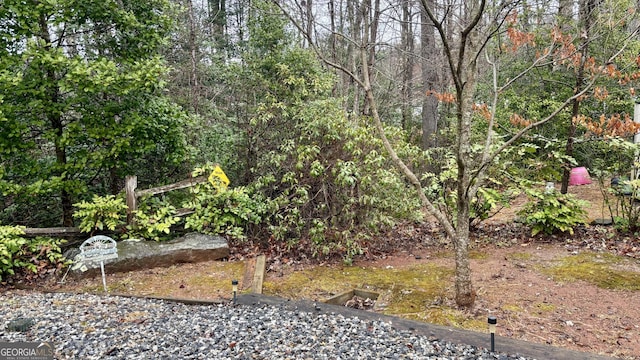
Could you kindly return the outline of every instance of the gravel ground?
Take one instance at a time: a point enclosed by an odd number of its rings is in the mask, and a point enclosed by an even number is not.
[[[0,341],[52,341],[56,349],[56,359],[336,359],[432,359],[436,360],[461,359],[527,359],[519,356],[491,353],[487,350],[470,346],[454,344],[393,329],[389,323],[365,320],[333,314],[289,311],[277,306],[187,305],[168,301],[83,294],[39,293],[19,291],[8,291],[0,294]],[[18,318],[33,318],[34,325],[26,332],[8,331],[7,324]]]

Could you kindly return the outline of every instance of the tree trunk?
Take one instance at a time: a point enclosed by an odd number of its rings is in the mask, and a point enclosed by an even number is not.
[[[308,35],[308,40],[306,37],[304,38],[307,42],[308,45],[311,46],[311,41],[312,41],[311,37],[313,36],[313,20],[314,22],[312,10],[313,12],[313,0],[306,0],[306,6],[305,10],[306,20],[306,31]],[[303,47],[305,46],[304,44]]]
[[[67,163],[66,147],[63,142],[64,129],[64,125],[61,112],[58,108],[60,100],[60,91],[58,87],[55,71],[49,67],[44,69],[47,83],[46,88],[46,93],[47,99],[50,103],[48,111],[45,115],[48,119],[55,135],[54,144],[56,158],[56,162],[58,166],[57,175],[64,177],[65,170]],[[73,202],[70,194],[65,186],[64,178],[60,193],[62,212],[62,222],[65,227],[73,227]],[[51,36],[49,31],[47,19],[44,14],[40,14],[39,23],[41,33],[40,35],[45,44],[45,49],[50,51],[51,45]]]
[[[471,276],[471,271],[469,259],[469,199],[464,199],[458,202],[458,212],[456,228],[456,236],[453,240],[455,247],[455,300],[457,305],[462,307],[471,308],[475,301],[476,293],[473,287]]]
[[[471,272],[469,260],[469,241],[470,207],[474,194],[470,193],[470,178],[472,170],[471,137],[471,125],[473,98],[476,78],[476,64],[473,60],[465,70],[465,78],[464,85],[458,92],[458,127],[457,164],[458,169],[457,188],[457,200],[456,209],[457,213],[454,243],[456,259],[455,275],[456,303],[460,306],[469,308],[473,306],[476,295],[472,285]]]
[[[422,147],[425,149],[432,147],[437,146],[438,118],[438,100],[433,96],[426,96],[428,90],[436,90],[437,77],[436,64],[435,59],[439,58],[435,42],[435,35],[432,21],[428,16],[424,8],[425,7],[421,7],[421,53],[422,59],[421,63],[422,71],[423,93],[422,109],[421,113],[422,121]],[[434,6],[434,0],[426,0],[430,7]]]
[[[413,67],[414,65],[413,56],[407,55],[403,62],[403,76],[401,96],[402,100],[401,108],[402,118],[401,123],[403,129],[407,130],[412,126],[413,120],[412,91],[413,93]],[[405,0],[402,4],[402,15],[401,34],[403,51],[407,54],[413,54],[414,49],[413,32],[411,5],[411,0]]]
[[[589,45],[590,39],[592,14],[597,0],[584,0],[580,2],[580,9],[579,16],[582,27],[581,55],[580,62],[576,75],[574,94],[581,92],[584,86],[585,70],[586,61],[589,54]],[[581,101],[579,97],[575,97],[572,103],[572,113],[569,122],[569,129],[565,149],[565,155],[572,157],[574,154],[574,141],[576,130],[575,118],[580,114],[580,107]],[[566,163],[563,170],[563,174],[561,184],[561,193],[565,195],[568,191],[571,163]]]
[[[337,38],[336,17],[335,4],[335,0],[329,0],[328,5],[329,9],[330,29],[331,33],[330,37],[331,61],[335,63],[338,59],[337,52]]]
[[[352,36],[354,37],[354,43],[349,42],[348,49],[350,65],[350,70],[352,74],[359,74],[358,57],[360,56],[359,51],[354,44],[360,44],[362,41],[362,32],[363,12],[361,8],[359,8],[356,0],[348,0],[349,12],[351,14],[350,19]],[[348,77],[349,87],[353,95],[353,100],[351,112],[356,117],[360,112],[360,90],[353,78]]]
[[[371,0],[366,0],[363,4],[362,8],[363,12],[362,15],[364,19],[366,19],[368,25],[364,27],[364,31],[368,31],[368,40],[365,42],[369,51],[367,60],[367,66],[362,69],[369,71],[368,76],[371,80],[371,84],[376,82],[374,69],[376,62],[377,40],[378,30],[381,12],[380,11],[380,0],[374,0],[373,9],[372,7]],[[363,114],[367,116],[371,115],[370,105],[369,101],[365,101],[363,105]]]
[[[198,58],[198,51],[196,43],[195,18],[193,4],[192,0],[187,0],[189,23],[189,45],[191,66],[190,73],[191,104],[194,112],[198,113],[199,87],[197,70]]]

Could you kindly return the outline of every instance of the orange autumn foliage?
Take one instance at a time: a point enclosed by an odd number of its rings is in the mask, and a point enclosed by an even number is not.
[[[529,126],[532,122],[519,115],[514,113],[510,117],[510,123],[515,126],[524,127]]]
[[[621,115],[617,113],[609,117],[602,114],[597,121],[585,116],[579,116],[574,119],[575,123],[585,127],[590,135],[598,137],[617,137],[615,136],[624,137],[631,136],[640,132],[640,123],[635,123],[628,114]]]
[[[472,110],[480,114],[483,118],[487,120],[487,121],[491,119],[491,113],[486,104],[473,104],[472,106]]]
[[[454,103],[456,100],[455,95],[451,93],[440,93],[433,90],[430,90],[426,91],[426,96],[430,96],[432,95],[436,97],[438,101],[445,103]]]

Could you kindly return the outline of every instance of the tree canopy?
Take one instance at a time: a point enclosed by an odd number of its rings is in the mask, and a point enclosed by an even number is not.
[[[64,225],[71,225],[72,201],[87,196],[87,192],[118,191],[125,175],[152,159],[168,164],[181,162],[186,154],[184,127],[188,117],[163,94],[167,67],[158,52],[172,28],[170,13],[171,7],[167,1],[8,1],[3,2],[0,18],[0,91],[3,95],[0,101],[1,126],[0,135],[0,189],[3,195],[12,198],[35,197],[51,206],[51,215],[62,216]],[[14,213],[14,222],[25,222],[29,220]],[[57,220],[47,219],[44,223],[56,224]]]

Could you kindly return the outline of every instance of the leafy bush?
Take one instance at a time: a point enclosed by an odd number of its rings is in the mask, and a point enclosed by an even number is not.
[[[127,227],[128,232],[124,237],[150,239],[157,241],[164,240],[171,230],[171,226],[176,224],[181,220],[176,215],[176,208],[166,201],[157,197],[152,197],[141,201],[135,213],[135,222]]]
[[[250,225],[261,223],[262,215],[265,211],[265,203],[254,199],[244,187],[228,189],[215,181],[210,181],[191,188],[194,199],[185,204],[185,207],[194,209],[194,213],[186,217],[185,228],[192,229],[205,233],[217,235],[226,235],[235,239],[245,239],[246,228]],[[212,166],[205,166],[194,171],[194,177],[211,172]]]
[[[632,232],[640,229],[640,208],[637,203],[640,198],[640,180],[630,180],[619,175],[629,173],[636,166],[635,161],[636,154],[640,151],[640,145],[628,141],[623,138],[614,137],[603,141],[593,142],[590,147],[589,158],[590,170],[597,180],[604,199],[603,212],[604,218],[604,206],[606,206],[617,230],[623,232]]]
[[[575,226],[586,223],[587,217],[587,213],[583,208],[588,205],[585,201],[577,199],[571,194],[563,194],[555,192],[548,193],[535,190],[530,190],[526,192],[533,199],[517,214],[524,217],[524,222],[532,228],[532,235],[534,236],[541,232],[548,234],[552,234],[558,231],[573,234],[573,230]]]
[[[640,180],[626,180],[621,182],[610,189],[614,194],[617,199],[613,217],[614,223],[617,230],[623,232],[634,232],[640,229]]]
[[[30,240],[24,238],[24,227],[16,226],[0,226],[0,281],[8,275],[14,275],[17,269],[23,269],[36,273],[49,266],[62,266],[66,264],[65,260],[61,253],[60,245],[65,241],[63,240],[40,237]]]
[[[422,174],[422,180],[424,184],[425,194],[434,204],[444,214],[454,223],[456,214],[458,174],[455,156],[450,149],[434,147],[426,151],[429,158],[429,169]],[[513,185],[509,186],[504,183],[512,183],[505,174],[507,170],[502,168],[509,165],[498,157],[493,171],[489,173],[484,186],[479,188],[475,198],[470,201],[470,226],[475,227],[481,222],[490,218],[495,215],[502,209],[509,206],[512,199],[521,192]]]
[[[285,242],[289,248],[303,244],[316,256],[333,254],[344,256],[346,263],[355,255],[362,253],[367,237],[389,228],[399,221],[422,219],[421,206],[415,190],[394,167],[375,131],[365,119],[346,119],[338,103],[328,100],[308,102],[297,114],[299,124],[289,132],[290,139],[280,144],[279,148],[264,155],[257,167],[261,176],[250,185],[251,192],[262,194],[267,200],[268,213],[263,218],[274,239]],[[412,167],[423,160],[424,154],[420,149],[407,143],[405,133],[398,129],[390,127],[385,130],[402,158],[413,160]]]
[[[471,226],[475,226],[479,223],[490,218],[502,209],[509,206],[509,202],[519,193],[516,191],[511,189],[505,190],[499,190],[490,188],[479,188],[477,197],[471,202],[470,217]]]
[[[73,213],[74,218],[80,220],[79,228],[83,232],[92,234],[97,230],[104,230],[105,228],[112,231],[118,227],[125,224],[127,206],[126,205],[123,198],[117,198],[113,195],[103,196],[94,195],[91,202],[82,201],[73,205],[78,209]]]

